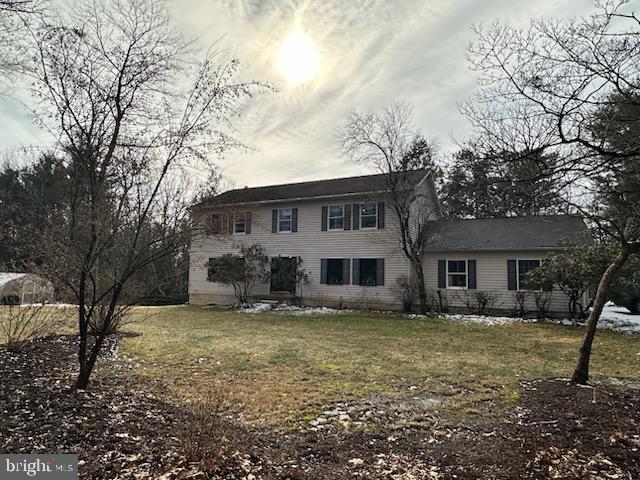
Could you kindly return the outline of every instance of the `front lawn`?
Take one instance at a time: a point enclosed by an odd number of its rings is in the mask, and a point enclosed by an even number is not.
[[[139,375],[162,379],[179,398],[199,397],[210,388],[218,386],[242,405],[242,411],[250,421],[264,421],[276,425],[285,425],[311,419],[327,405],[373,395],[394,397],[429,396],[438,399],[438,408],[453,414],[478,413],[483,406],[517,402],[520,380],[570,376],[582,334],[581,328],[536,323],[487,326],[433,318],[419,319],[386,314],[356,313],[297,315],[279,312],[253,314],[196,306],[173,307],[137,309],[134,314],[137,321],[127,328],[142,335],[125,339],[122,349],[140,363]],[[640,377],[640,343],[638,337],[607,331],[598,331],[592,359],[592,375],[595,379],[607,377],[636,379]]]

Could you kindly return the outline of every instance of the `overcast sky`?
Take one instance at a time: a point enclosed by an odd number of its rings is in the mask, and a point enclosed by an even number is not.
[[[472,93],[476,84],[475,74],[468,69],[465,57],[466,46],[473,38],[472,25],[497,20],[523,26],[533,17],[581,15],[592,11],[592,0],[351,0],[347,1],[239,0],[177,0],[171,4],[171,13],[180,28],[199,37],[204,46],[218,40],[218,48],[223,54],[237,56],[242,64],[241,77],[272,82],[280,90],[276,94],[258,97],[251,102],[244,117],[237,123],[239,139],[253,146],[257,151],[232,153],[219,162],[224,175],[238,186],[253,186],[334,177],[367,172],[348,163],[336,148],[335,130],[350,110],[379,110],[393,100],[403,100],[413,105],[417,124],[426,136],[438,139],[444,152],[451,151],[469,135],[468,125],[456,105]],[[294,32],[300,32],[312,41],[319,56],[317,74],[295,86],[276,64],[283,43]],[[17,102],[0,98],[0,149],[11,149],[22,144],[45,144],[49,139],[37,129]]]

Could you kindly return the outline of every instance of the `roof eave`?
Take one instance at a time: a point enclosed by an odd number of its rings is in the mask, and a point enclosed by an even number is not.
[[[335,194],[312,196],[298,197],[278,199],[247,202],[219,203],[201,204],[197,204],[190,207],[192,209],[219,208],[223,208],[239,206],[249,206],[293,202],[306,201],[321,200],[335,198],[342,198],[346,197],[350,198],[371,195],[378,195],[387,193],[387,190],[375,190],[377,191],[359,192],[340,194]]]

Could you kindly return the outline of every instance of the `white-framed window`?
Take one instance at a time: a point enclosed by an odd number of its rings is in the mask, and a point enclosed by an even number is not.
[[[377,228],[378,224],[378,208],[377,203],[363,203],[360,208],[360,229],[373,228]]]
[[[278,209],[278,232],[292,232],[292,211],[291,207],[286,209]]]
[[[338,206],[330,206],[328,210],[328,222],[329,230],[344,230],[344,205]]]
[[[447,288],[452,289],[466,289],[468,285],[468,281],[467,260],[447,260]]]
[[[236,234],[246,234],[246,214],[242,213],[238,213],[234,214],[234,222],[233,233]]]
[[[539,267],[541,262],[541,259],[517,259],[517,290],[532,290],[527,287],[527,274],[531,271]]]

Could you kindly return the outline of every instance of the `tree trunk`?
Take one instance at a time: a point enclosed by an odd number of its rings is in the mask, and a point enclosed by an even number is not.
[[[80,370],[75,384],[75,389],[86,389],[89,383],[90,378],[92,370],[92,366],[89,365],[90,362],[86,362],[80,366]]]
[[[591,312],[586,323],[586,331],[580,349],[577,365],[572,377],[572,382],[578,384],[586,384],[589,379],[589,363],[593,340],[595,336],[597,324],[606,301],[606,295],[608,288],[616,274],[624,265],[630,254],[628,248],[624,247],[607,269],[600,279],[593,304]]]
[[[416,284],[418,289],[418,293],[420,302],[420,313],[424,315],[428,314],[428,305],[426,287],[424,279],[422,259],[414,259],[412,261],[416,275]]]

